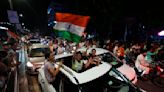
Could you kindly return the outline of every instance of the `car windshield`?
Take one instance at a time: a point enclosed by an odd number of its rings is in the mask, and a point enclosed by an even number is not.
[[[30,40],[31,45],[32,44],[39,43],[41,42],[38,40],[37,40],[33,39],[35,40]]]
[[[44,52],[50,49],[46,48],[34,48],[36,49],[32,49],[30,53],[30,57],[44,57]]]
[[[80,85],[81,89],[82,89],[81,92],[138,92],[140,91],[136,89],[138,88],[136,87],[132,84],[131,83],[128,79],[123,76],[120,72],[113,68],[111,70],[99,78],[96,79],[90,82],[83,84]]]
[[[98,56],[100,56],[102,60],[102,61],[110,63],[113,67],[117,68],[123,65],[123,64],[120,60],[110,53],[105,53]]]

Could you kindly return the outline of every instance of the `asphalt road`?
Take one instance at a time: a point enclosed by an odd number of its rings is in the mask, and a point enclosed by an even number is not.
[[[137,85],[138,86],[147,91],[148,92],[164,92],[164,88],[159,87],[155,85],[150,81],[144,81],[138,80]]]
[[[30,75],[26,73],[26,66],[25,66],[27,62],[27,51],[25,50],[27,50],[26,46],[22,46],[21,53],[19,60],[21,61],[21,64],[19,68],[19,78],[18,76],[19,80],[18,79],[19,83],[19,92],[41,92],[41,89],[38,82],[38,76],[36,75]]]

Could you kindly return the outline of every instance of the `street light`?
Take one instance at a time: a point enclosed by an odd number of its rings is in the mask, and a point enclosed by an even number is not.
[[[23,14],[19,14],[20,17],[23,17]]]
[[[22,23],[22,26],[24,26],[24,23]]]
[[[158,35],[160,36],[164,36],[164,30],[163,30],[159,32]]]
[[[10,7],[11,10],[13,10],[13,5],[12,0],[8,0]]]
[[[8,30],[8,28],[6,27],[0,26],[0,29]]]

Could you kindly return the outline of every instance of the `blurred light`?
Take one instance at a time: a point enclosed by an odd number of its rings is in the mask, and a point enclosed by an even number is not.
[[[47,11],[47,12],[49,15],[52,9],[50,7]]]
[[[0,29],[9,30],[7,29],[9,28],[5,27],[0,26]]]
[[[11,25],[11,23],[7,22],[8,25]]]
[[[58,22],[56,21],[52,21],[56,24]]]
[[[157,34],[160,36],[164,36],[164,30],[163,30]]]
[[[24,25],[24,23],[21,24]]]
[[[29,67],[33,67],[33,64],[31,62],[27,62],[26,66],[27,65]]]
[[[19,14],[20,17],[23,17],[23,14]]]

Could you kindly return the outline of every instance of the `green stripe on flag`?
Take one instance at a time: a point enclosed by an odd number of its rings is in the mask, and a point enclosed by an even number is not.
[[[63,38],[67,40],[72,41],[78,43],[80,42],[81,37],[68,31],[62,30],[54,30],[56,29],[52,30],[55,32],[56,36]]]

